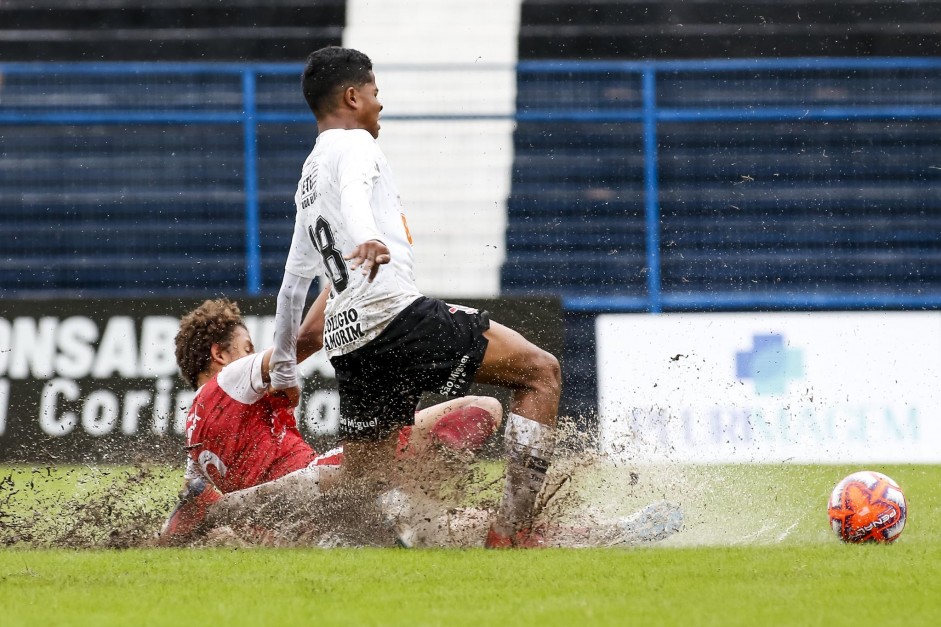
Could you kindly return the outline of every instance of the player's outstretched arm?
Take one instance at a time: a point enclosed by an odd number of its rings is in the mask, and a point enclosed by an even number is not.
[[[272,391],[287,396],[295,407],[299,401],[300,390],[297,372],[297,343],[303,308],[312,279],[301,277],[286,270],[278,296],[275,320],[275,331],[273,351],[270,357],[270,380]]]
[[[296,363],[301,363],[322,348],[323,344],[324,312],[330,289],[329,284],[321,292],[302,322],[297,339],[296,350]],[[262,378],[265,383],[271,383],[271,364],[274,347],[265,352],[262,362]],[[293,401],[291,393],[271,385],[272,393],[286,396]],[[297,391],[299,396],[299,385]]]

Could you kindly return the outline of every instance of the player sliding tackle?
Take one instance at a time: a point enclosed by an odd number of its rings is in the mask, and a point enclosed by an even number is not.
[[[487,533],[487,547],[539,546],[542,538],[532,527],[537,496],[543,486],[553,451],[561,378],[558,360],[511,329],[490,320],[488,314],[423,296],[415,283],[411,239],[395,182],[378,142],[381,105],[370,58],[355,50],[328,46],[309,55],[302,79],[303,94],[317,122],[318,135],[313,149],[303,166],[295,200],[297,210],[295,228],[278,302],[274,353],[270,363],[272,387],[295,404],[299,397],[295,344],[306,294],[313,279],[322,274],[333,285],[326,307],[325,348],[337,374],[341,399],[340,436],[345,446],[345,471],[350,479],[373,481],[376,494],[406,482],[394,459],[397,432],[414,421],[415,409],[424,391],[461,397],[474,381],[503,386],[512,390],[511,412],[506,422],[507,465],[505,491],[498,515]]]
[[[283,398],[266,394],[271,348],[257,354],[236,304],[222,299],[207,301],[183,317],[176,340],[176,358],[183,378],[197,390],[186,423],[188,460],[181,500],[161,530],[160,543],[167,544],[194,540],[215,527],[248,522],[250,541],[269,542],[278,536],[291,514],[302,513],[303,532],[331,532],[342,537],[345,530],[335,520],[317,520],[314,504],[330,497],[344,456],[341,448],[319,455],[302,439],[296,428],[292,409]],[[501,421],[502,409],[497,399],[473,396],[451,400],[416,413],[414,429],[399,431],[396,458],[416,461],[412,468],[434,466],[439,450],[476,451],[495,432]],[[680,512],[665,504],[655,504],[608,526],[577,528],[556,525],[547,529],[547,543],[554,546],[631,544],[662,539],[679,528],[682,520]],[[299,363],[320,349],[324,305],[327,294],[323,291],[308,313],[301,327],[297,344]],[[469,528],[491,523],[492,511],[470,510],[449,517],[445,524],[459,524]],[[430,518],[410,541],[423,545],[440,544],[440,520]],[[432,486],[449,477],[431,471],[422,478]],[[260,510],[268,510],[262,521],[257,518]],[[287,543],[296,539],[297,534],[283,538]]]
[[[310,496],[317,497],[339,474],[345,482],[368,486],[380,502],[408,482],[408,469],[396,455],[401,430],[415,422],[415,410],[424,391],[458,397],[466,393],[473,381],[503,386],[512,390],[511,411],[506,422],[506,479],[502,502],[488,530],[485,545],[492,548],[542,546],[545,540],[542,530],[534,528],[537,497],[544,485],[555,442],[555,425],[561,384],[558,360],[511,329],[490,320],[487,313],[425,297],[415,286],[411,242],[395,183],[378,143],[380,104],[370,59],[356,50],[328,46],[309,55],[302,80],[304,96],[317,120],[318,139],[303,167],[295,199],[297,210],[295,230],[278,299],[274,350],[245,372],[206,374],[203,394],[224,394],[249,407],[264,403],[262,414],[270,417],[272,435],[260,438],[275,456],[284,441],[297,446],[289,411],[300,399],[296,362],[305,355],[301,314],[311,282],[321,274],[333,285],[326,298],[323,343],[337,375],[340,398],[340,433],[345,455],[342,473],[319,470]],[[199,450],[210,440],[201,434],[200,423],[207,423],[196,404],[188,425],[192,467],[215,482],[234,475],[230,463],[213,449]],[[240,354],[224,355],[230,348],[217,346],[212,361],[222,366]],[[283,475],[283,464],[256,475],[260,482]],[[272,393],[266,397],[262,387],[268,373]],[[406,529],[399,529],[399,539],[405,543]],[[269,421],[258,414],[257,421],[264,426]],[[199,385],[198,369],[191,380]],[[244,482],[227,487],[249,487]]]
[[[236,304],[225,300],[210,300],[183,316],[176,340],[176,359],[182,375],[197,392],[186,420],[187,466],[181,500],[161,532],[163,542],[187,541],[196,532],[240,518],[275,499],[289,499],[304,506],[333,487],[344,455],[341,448],[319,455],[303,440],[296,427],[293,409],[285,399],[267,394],[271,349],[257,354]],[[416,414],[414,430],[399,431],[399,457],[422,456],[432,445],[459,450],[476,450],[497,430],[503,414],[498,400],[486,397],[465,397],[430,407]],[[300,331],[297,346],[299,363],[321,348],[324,303],[327,295],[325,290],[312,306]]]

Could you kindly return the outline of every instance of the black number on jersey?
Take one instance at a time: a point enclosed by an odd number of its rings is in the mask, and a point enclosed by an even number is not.
[[[317,218],[315,228],[308,226],[308,234],[314,246],[322,257],[326,271],[333,285],[334,290],[339,293],[346,289],[348,281],[348,272],[340,251],[336,248],[335,243],[329,223],[321,216]]]

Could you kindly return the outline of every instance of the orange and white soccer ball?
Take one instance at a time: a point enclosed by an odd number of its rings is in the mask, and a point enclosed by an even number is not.
[[[859,471],[848,476],[836,485],[830,497],[828,512],[832,529],[841,540],[848,543],[859,543],[868,542],[891,543],[899,537],[905,525],[907,517],[907,506],[905,496],[897,483],[886,475],[873,471]]]

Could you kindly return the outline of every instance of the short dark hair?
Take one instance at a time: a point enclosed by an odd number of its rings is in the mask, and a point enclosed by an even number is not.
[[[353,49],[334,46],[329,46],[315,51],[308,56],[302,77],[302,90],[306,101],[315,117],[333,110],[335,104],[329,99],[337,90],[352,86],[358,87],[371,81],[372,63],[369,57],[363,53]]]
[[[208,370],[211,360],[211,345],[216,343],[224,350],[229,348],[235,329],[245,325],[237,304],[225,298],[213,300],[207,300],[201,305],[183,316],[178,333],[175,338],[175,356],[182,376],[193,389],[197,389],[199,375]]]

